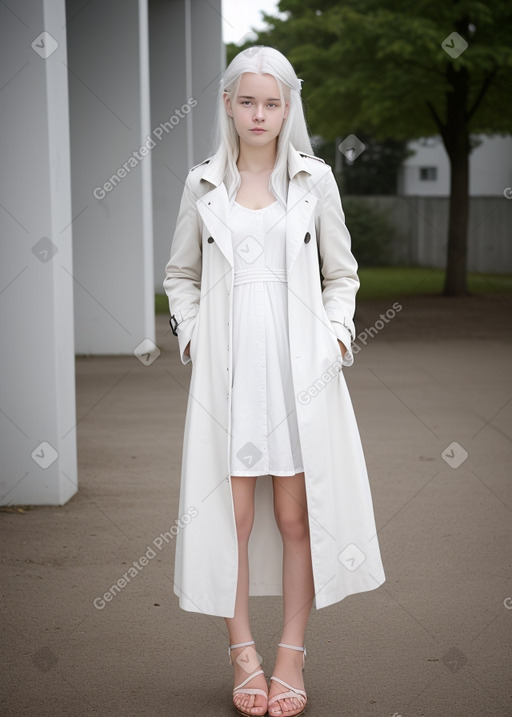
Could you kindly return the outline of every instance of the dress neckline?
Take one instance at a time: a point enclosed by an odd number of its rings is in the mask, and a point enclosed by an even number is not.
[[[234,199],[234,204],[241,208],[242,209],[251,212],[262,212],[278,203],[278,202],[277,198],[275,201],[269,204],[262,208],[257,209],[253,209],[245,206],[239,203],[235,200]]]

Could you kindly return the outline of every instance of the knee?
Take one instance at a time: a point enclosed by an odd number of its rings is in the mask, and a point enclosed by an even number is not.
[[[294,542],[301,542],[309,538],[309,526],[307,512],[287,511],[276,511],[275,514],[277,526],[279,530],[283,540]]]

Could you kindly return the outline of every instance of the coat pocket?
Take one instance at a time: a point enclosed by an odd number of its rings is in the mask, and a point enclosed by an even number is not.
[[[192,331],[189,344],[189,354],[193,365],[195,363],[196,357],[197,340],[198,328],[200,316],[199,310],[195,318],[195,322]]]

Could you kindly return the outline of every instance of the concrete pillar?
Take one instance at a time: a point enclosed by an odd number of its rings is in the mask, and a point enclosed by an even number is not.
[[[64,0],[33,0],[11,7],[0,7],[2,90],[0,106],[1,186],[0,339],[0,503],[4,505],[21,504],[63,504],[77,491],[74,374],[72,232],[66,40]]]
[[[154,273],[155,292],[163,293],[162,283],[185,179],[190,167],[208,157],[211,150],[211,131],[213,124],[218,83],[225,64],[225,54],[222,39],[221,0],[212,0],[207,3],[197,0],[149,0],[151,87],[151,122],[154,133],[158,131],[157,145],[152,152],[153,159]],[[158,129],[162,124],[167,128],[163,131]]]
[[[74,256],[76,352],[80,354],[131,354],[145,340],[154,341],[153,243],[151,177],[152,146],[149,99],[149,64],[147,0],[116,0],[84,4],[82,0],[67,1]]]

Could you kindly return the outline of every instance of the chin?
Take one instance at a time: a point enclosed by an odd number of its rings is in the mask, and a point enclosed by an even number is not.
[[[260,134],[254,134],[249,131],[248,134],[248,141],[267,144],[266,143],[274,140],[275,136],[268,131],[264,133]]]

